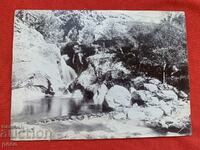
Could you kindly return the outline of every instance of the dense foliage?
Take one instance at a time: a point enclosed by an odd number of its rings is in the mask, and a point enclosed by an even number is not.
[[[158,23],[147,23],[132,21],[129,16],[122,15],[112,16],[92,11],[48,11],[44,13],[40,11],[16,11],[17,18],[25,22],[31,27],[34,28],[41,33],[48,42],[55,43],[60,46],[67,46],[61,50],[68,51],[61,54],[69,53],[69,51],[73,51],[73,44],[69,47],[70,43],[77,43],[82,47],[86,57],[95,54],[95,50],[98,46],[98,50],[107,53],[111,53],[115,54],[115,61],[119,62],[123,62],[126,68],[134,72],[148,72],[147,66],[162,67],[165,65],[169,68],[175,65],[180,70],[182,66],[187,66],[187,53],[185,29],[185,19],[183,13],[169,14]]]

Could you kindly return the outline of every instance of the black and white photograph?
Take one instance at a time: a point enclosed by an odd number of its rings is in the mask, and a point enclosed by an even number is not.
[[[185,13],[181,11],[142,11],[120,10],[15,10],[14,19],[12,77],[11,116],[11,140],[17,141],[24,140],[53,140],[96,139],[137,138],[155,137],[188,136],[192,134],[191,128],[190,107],[190,98],[188,66],[188,55],[185,17]]]

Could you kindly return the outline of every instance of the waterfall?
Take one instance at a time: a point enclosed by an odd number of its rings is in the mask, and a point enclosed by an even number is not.
[[[74,69],[67,65],[63,57],[61,57],[60,67],[59,68],[61,76],[61,78],[64,82],[67,86],[68,85],[74,81],[76,79],[77,75]]]

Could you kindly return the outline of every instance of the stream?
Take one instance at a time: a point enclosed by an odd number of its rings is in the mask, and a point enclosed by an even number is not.
[[[25,122],[33,120],[39,120],[43,119],[56,117],[63,116],[76,113],[77,110],[76,109],[77,106],[75,102],[74,98],[58,97],[44,97],[39,99],[35,99],[27,100],[22,103],[23,105],[19,106],[22,107],[17,109],[21,110],[19,113],[15,114],[12,115],[12,121],[17,122]]]

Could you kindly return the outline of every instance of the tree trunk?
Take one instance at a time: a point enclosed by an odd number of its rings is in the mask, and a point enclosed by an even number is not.
[[[163,84],[167,83],[166,82],[166,62],[164,62],[163,67]]]

